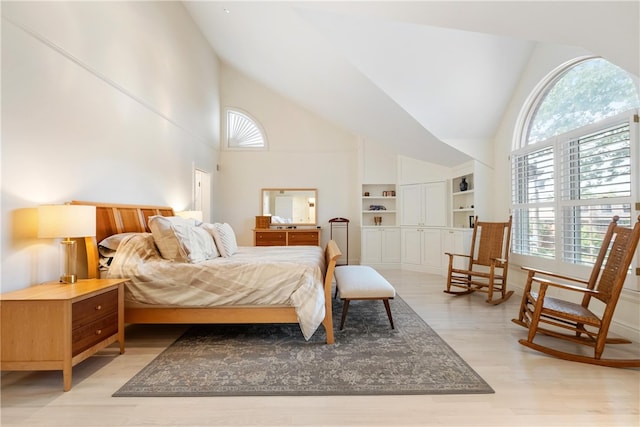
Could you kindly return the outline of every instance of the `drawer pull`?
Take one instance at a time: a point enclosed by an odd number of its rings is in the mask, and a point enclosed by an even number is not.
[[[96,312],[97,311],[102,309],[102,305],[97,305],[95,308]]]
[[[101,335],[102,331],[103,330],[99,329],[97,330],[96,330],[95,334],[97,335]]]

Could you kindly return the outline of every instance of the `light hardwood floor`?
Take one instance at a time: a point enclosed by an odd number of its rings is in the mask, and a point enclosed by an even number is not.
[[[72,390],[62,392],[62,374],[58,372],[6,372],[2,375],[0,424],[4,427],[17,426],[230,426],[252,425],[275,426],[612,426],[640,426],[640,370],[606,368],[553,359],[518,345],[517,340],[525,336],[525,330],[509,321],[517,312],[521,296],[515,295],[507,303],[497,306],[486,305],[483,295],[453,297],[443,293],[444,281],[442,277],[398,270],[381,270],[406,302],[493,387],[495,395],[386,396],[153,398],[112,398],[112,394],[180,335],[184,327],[132,325],[126,329],[126,354],[118,355],[116,348],[109,348],[74,368]],[[608,354],[627,356],[640,353],[640,344],[615,346]]]

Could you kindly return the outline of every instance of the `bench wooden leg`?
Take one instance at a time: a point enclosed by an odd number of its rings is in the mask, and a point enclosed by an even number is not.
[[[342,318],[341,316],[340,330],[343,330],[347,315],[350,299],[344,299],[343,301]],[[382,298],[385,308],[391,327],[391,329],[395,329],[393,320],[390,306],[388,298]]]
[[[389,300],[388,298],[384,298],[383,301],[387,314],[389,321],[390,321],[391,329],[395,329],[393,321],[390,307]]]
[[[340,330],[343,330],[344,325],[346,318],[349,304],[350,300],[345,298],[342,313],[341,323],[340,326]]]

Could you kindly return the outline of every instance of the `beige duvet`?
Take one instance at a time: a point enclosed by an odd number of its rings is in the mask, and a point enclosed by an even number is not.
[[[323,250],[316,246],[261,247],[240,247],[237,253],[227,258],[220,257],[195,264],[169,261],[161,257],[149,232],[127,236],[120,244],[106,276],[113,278],[127,277],[131,280],[126,284],[125,303],[185,307],[255,305],[289,305],[295,308],[303,335],[308,340],[321,323],[325,315],[323,280],[326,267]]]

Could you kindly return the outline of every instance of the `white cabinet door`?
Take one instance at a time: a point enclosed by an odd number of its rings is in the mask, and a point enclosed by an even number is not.
[[[427,226],[442,227],[447,226],[448,199],[447,184],[445,181],[428,183],[404,185],[400,186],[400,210],[401,225],[416,226]]]
[[[434,274],[441,274],[442,258],[442,237],[440,228],[427,228],[419,227],[417,228],[402,228],[401,243],[401,261],[403,265],[409,269],[426,272]]]
[[[467,255],[470,253],[471,239],[473,230],[456,230],[446,229],[442,231],[442,254],[443,258],[442,263],[442,274],[446,276],[448,273],[449,256],[443,254],[447,253],[445,252]],[[454,268],[468,268],[468,258],[462,257],[454,257]]]
[[[403,228],[401,232],[401,260],[403,264],[407,264],[417,266],[421,265],[422,261],[422,229],[414,228]]]
[[[361,262],[364,264],[377,264],[400,263],[400,229],[397,227],[364,227],[362,230],[362,258]]]
[[[380,263],[382,258],[382,233],[377,228],[362,228],[362,263]]]
[[[424,223],[427,226],[438,226],[443,227],[447,226],[447,189],[446,182],[443,181],[424,184],[424,207],[425,214]]]
[[[397,228],[386,228],[382,229],[381,233],[382,237],[381,242],[382,262],[395,263],[400,263],[400,245],[401,240],[400,229],[396,227]]]
[[[436,274],[441,274],[442,254],[441,231],[440,229],[423,229],[422,233],[423,243],[423,247],[421,264],[425,269],[425,271]]]
[[[423,225],[424,221],[424,189],[422,184],[413,184],[409,185],[404,185],[400,186],[400,207],[401,225],[418,226]]]

